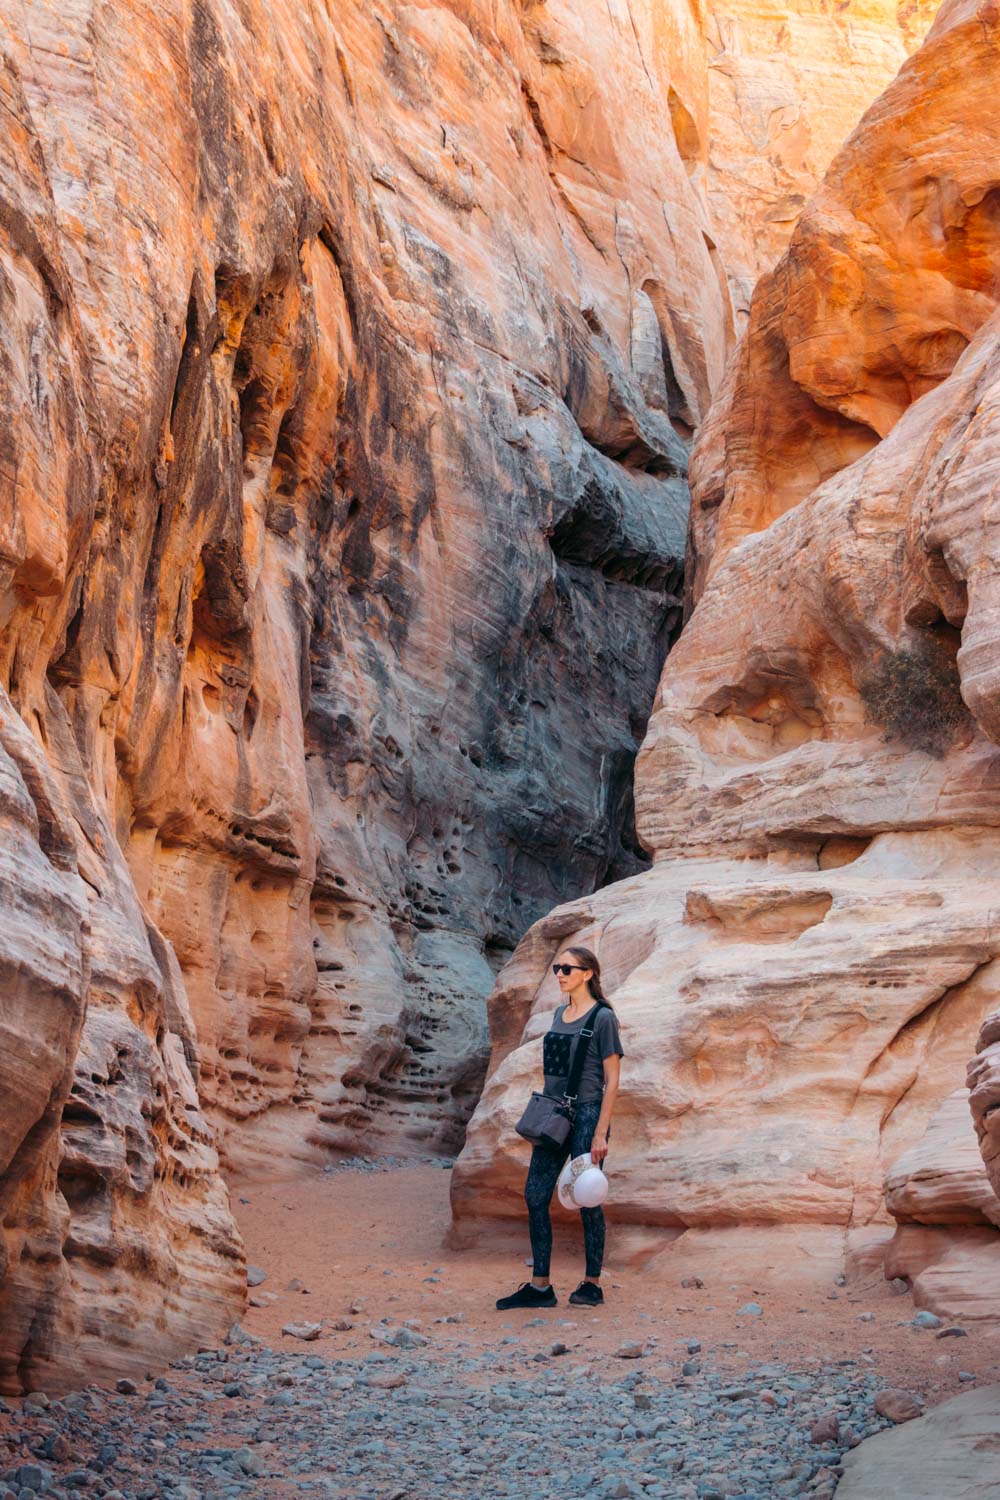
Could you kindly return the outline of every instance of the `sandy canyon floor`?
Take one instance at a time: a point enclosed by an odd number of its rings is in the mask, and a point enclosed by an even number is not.
[[[112,1392],[93,1389],[49,1402],[44,1395],[0,1404],[0,1500],[96,1495],[108,1500],[279,1500],[296,1495],[394,1500],[586,1497],[711,1500],[834,1495],[845,1451],[886,1424],[874,1401],[888,1387],[932,1404],[999,1378],[1000,1333],[979,1328],[960,1332],[914,1326],[911,1298],[887,1284],[872,1252],[851,1262],[846,1280],[839,1248],[824,1235],[742,1231],[726,1237],[634,1235],[609,1222],[606,1305],[596,1310],[572,1308],[565,1300],[580,1275],[578,1235],[557,1233],[553,1278],[561,1304],[548,1312],[497,1313],[493,1300],[528,1276],[526,1235],[518,1224],[472,1248],[449,1247],[448,1164],[352,1163],[286,1180],[234,1184],[233,1196],[255,1281],[252,1307],[226,1347],[181,1360],[166,1373]]]

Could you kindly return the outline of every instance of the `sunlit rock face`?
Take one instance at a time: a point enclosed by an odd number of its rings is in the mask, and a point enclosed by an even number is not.
[[[456,1147],[487,1061],[484,995],[524,929],[556,904],[649,866],[634,830],[631,769],[679,610],[688,442],[719,386],[748,280],[771,262],[788,230],[787,203],[914,42],[921,13],[849,6],[783,51],[778,18],[722,19],[649,0],[598,6],[471,0],[435,5],[188,0],[108,6],[16,0],[0,16],[0,307],[0,819],[0,1225],[0,1390],[105,1378],[217,1338],[242,1308],[241,1252],[218,1167],[268,1168],[336,1148]],[[822,101],[822,145],[806,146],[810,47],[839,83]]]
[[[920,43],[938,7],[934,0],[899,6],[853,1],[830,8],[806,0],[742,0],[736,5],[706,12],[709,139],[704,184],[719,255],[726,270],[737,325],[742,331],[756,279],[779,259],[808,197],[870,103],[893,78],[907,55]]]
[[[517,1213],[524,1157],[512,1127],[537,1070],[537,1040],[556,1000],[547,966],[557,946],[577,938],[598,951],[621,1019],[626,1056],[613,1159],[615,1220],[681,1226],[818,1221],[848,1232],[885,1220],[897,1215],[912,1276],[929,1270],[934,1225],[966,1225],[990,1262],[995,1307],[997,1238],[969,1115],[953,1111],[924,1138],[941,1105],[961,1087],[983,1018],[1000,999],[996,824],[1000,815],[996,554],[991,505],[998,478],[1000,374],[997,190],[997,13],[988,6],[952,4],[834,161],[776,269],[756,288],[748,332],[694,451],[691,617],[666,665],[636,768],[637,829],[654,858],[654,870],[559,908],[526,934],[491,999],[492,1069],[454,1178],[456,1217]],[[995,1176],[995,1084],[985,1082],[995,1035],[984,1032],[982,1075],[971,1096]],[[966,1297],[976,1280],[971,1257],[938,1304]],[[945,1138],[956,1140],[951,1184],[933,1180]],[[968,1315],[986,1316],[988,1296],[980,1295]]]

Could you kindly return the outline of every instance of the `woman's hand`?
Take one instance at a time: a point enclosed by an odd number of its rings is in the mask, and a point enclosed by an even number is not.
[[[594,1134],[589,1150],[593,1163],[600,1166],[609,1151],[607,1129],[597,1129]]]

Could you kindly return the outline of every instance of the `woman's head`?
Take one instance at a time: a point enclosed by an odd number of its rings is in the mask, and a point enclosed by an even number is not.
[[[554,961],[558,965],[557,978],[560,990],[568,1000],[576,997],[590,1000],[611,1008],[601,984],[600,963],[593,951],[586,947],[573,946],[562,949]],[[570,973],[562,972],[568,964]]]

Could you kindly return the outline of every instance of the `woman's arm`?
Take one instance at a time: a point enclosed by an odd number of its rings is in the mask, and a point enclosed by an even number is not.
[[[620,1057],[616,1054],[612,1054],[603,1060],[605,1085],[602,1106],[590,1149],[592,1160],[598,1164],[604,1160],[608,1150],[607,1134],[618,1089],[620,1076]]]

